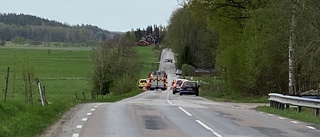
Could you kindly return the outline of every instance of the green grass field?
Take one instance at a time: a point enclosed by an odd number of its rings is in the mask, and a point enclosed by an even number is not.
[[[154,63],[158,61],[158,58],[160,50],[156,50],[152,48],[148,47],[137,47],[135,48],[141,56],[140,55],[141,61],[141,65],[142,63],[140,74],[140,78],[147,78],[149,71],[153,70],[158,69],[158,63]]]
[[[10,67],[10,76],[8,89],[7,102],[0,101],[0,137],[18,137],[16,136],[33,137],[39,135],[49,126],[59,119],[63,113],[67,111],[72,107],[79,103],[86,102],[92,102],[90,94],[90,79],[91,64],[90,55],[92,54],[92,50],[81,50],[69,48],[52,49],[36,48],[1,48],[0,49],[0,90],[4,89],[5,85],[5,81],[3,78],[6,74],[7,67]],[[33,99],[34,105],[28,104],[26,101],[24,93],[24,82],[22,79],[22,68],[32,68],[35,75],[46,88],[46,97],[51,104],[43,107],[38,100],[39,98],[39,93],[36,86],[36,84],[33,80]],[[154,62],[156,58],[153,55],[153,49],[150,47],[137,47],[136,49],[140,55],[141,69],[140,76],[146,76],[151,66],[150,62]],[[107,101],[111,102],[120,100],[141,93],[141,91],[137,90],[124,95],[116,96],[104,99],[98,101]],[[83,100],[82,92],[84,92],[87,100]],[[14,75],[16,75],[16,80],[12,80]],[[4,95],[1,91],[1,98],[2,100]],[[76,99],[76,93],[80,99]]]

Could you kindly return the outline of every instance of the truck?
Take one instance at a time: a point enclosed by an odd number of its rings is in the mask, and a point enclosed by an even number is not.
[[[148,78],[147,81],[148,79],[147,89],[149,90],[153,90],[157,89],[166,90],[167,88],[167,75],[165,71],[150,71],[149,76],[148,74]]]

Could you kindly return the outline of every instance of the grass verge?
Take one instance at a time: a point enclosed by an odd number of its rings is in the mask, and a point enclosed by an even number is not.
[[[303,108],[302,111],[303,112],[298,113],[297,110],[297,108],[292,107],[289,109],[282,110],[273,108],[268,106],[260,106],[256,108],[258,110],[269,113],[274,114],[285,117],[292,119],[301,121],[310,123],[319,124],[320,124],[320,120],[319,117],[315,117],[314,113],[314,109],[307,108]]]

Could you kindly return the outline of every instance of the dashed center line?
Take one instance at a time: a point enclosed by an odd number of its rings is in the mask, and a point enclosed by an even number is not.
[[[88,116],[92,115],[92,113],[87,113]]]
[[[79,134],[74,133],[72,136],[73,137],[79,137]]]
[[[196,122],[208,130],[212,132],[215,136],[219,137],[223,137],[223,136],[215,131],[205,124],[199,120],[196,120]]]
[[[168,92],[167,95],[167,101],[170,105],[175,106],[177,105],[174,104],[169,100],[169,96],[170,92]]]
[[[94,106],[96,108],[99,106]]]
[[[77,125],[76,128],[81,129],[82,127],[82,125]]]
[[[95,111],[95,109],[91,109],[91,111]]]
[[[88,118],[82,118],[81,121],[87,121]]]
[[[181,107],[177,107],[189,116],[193,116],[192,115]]]

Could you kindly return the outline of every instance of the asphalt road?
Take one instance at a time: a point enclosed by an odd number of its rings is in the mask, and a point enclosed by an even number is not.
[[[172,91],[162,91],[146,91],[134,97],[130,98],[114,103],[96,103],[86,104],[80,107],[75,113],[72,118],[64,123],[60,136],[65,137],[319,137],[320,133],[317,126],[257,111],[253,109],[257,104],[226,103],[214,102],[201,97],[197,97],[193,95],[185,95],[181,96],[172,94]],[[173,63],[163,61],[167,58],[173,58],[173,53],[166,48],[162,53],[159,69],[167,71],[169,78],[169,84],[175,76],[174,73],[175,68]]]

